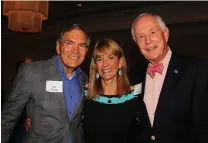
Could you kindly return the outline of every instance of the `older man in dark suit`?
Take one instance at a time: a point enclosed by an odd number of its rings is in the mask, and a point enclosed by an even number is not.
[[[83,106],[83,98],[84,100],[83,92],[84,86],[88,81],[88,77],[79,67],[85,58],[89,46],[90,40],[89,36],[86,31],[81,25],[73,24],[63,31],[56,44],[57,55],[45,61],[41,61],[25,63],[20,67],[14,83],[13,91],[8,95],[8,99],[3,106],[1,123],[2,121],[2,135],[1,137],[2,143],[6,143],[11,134],[14,127],[25,107],[27,114],[31,121],[31,127],[29,133],[27,133],[23,142],[32,143],[81,143],[83,134],[80,122],[81,114]]]
[[[132,26],[132,33],[134,41],[136,42],[142,54],[149,62],[144,69],[143,75],[143,99],[145,103],[146,109],[139,109],[144,120],[142,120],[138,123],[138,127],[135,131],[136,135],[133,142],[144,143],[149,143],[153,142],[158,143],[208,143],[208,113],[207,109],[208,93],[208,64],[204,62],[185,56],[175,53],[167,44],[169,36],[169,31],[164,22],[160,16],[148,13],[145,13],[136,18]],[[142,69],[134,69],[129,73],[130,81],[134,84],[138,83],[139,73],[141,73]]]

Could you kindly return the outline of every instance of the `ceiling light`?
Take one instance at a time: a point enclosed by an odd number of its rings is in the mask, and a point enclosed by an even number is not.
[[[3,1],[3,15],[7,16],[8,18],[8,27],[10,30],[24,32],[40,32],[42,29],[42,21],[47,19],[48,17],[48,1]]]

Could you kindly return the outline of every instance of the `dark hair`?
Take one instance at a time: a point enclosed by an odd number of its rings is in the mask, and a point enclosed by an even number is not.
[[[90,43],[90,38],[89,34],[85,28],[80,24],[71,24],[69,25],[65,28],[63,29],[60,35],[57,40],[60,44],[63,38],[63,35],[67,32],[69,32],[75,29],[78,29],[82,31],[86,34],[87,38],[87,47],[89,47]]]

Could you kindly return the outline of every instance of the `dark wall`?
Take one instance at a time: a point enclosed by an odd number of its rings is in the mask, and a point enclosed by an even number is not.
[[[108,11],[100,11],[99,7],[96,6],[97,12],[93,12],[88,8],[89,13],[85,12],[69,15],[72,11],[68,10],[53,11],[53,7],[49,7],[49,18],[43,22],[43,27],[42,32],[34,34],[29,34],[10,31],[7,27],[8,18],[2,15],[1,31],[2,33],[1,41],[2,43],[1,47],[2,51],[2,87],[7,91],[12,86],[12,82],[16,73],[17,63],[25,59],[25,55],[31,57],[33,61],[39,60],[43,60],[48,58],[55,54],[55,49],[56,39],[61,29],[70,22],[78,22],[84,25],[88,29],[93,32],[91,37],[92,41],[90,49],[92,48],[96,40],[98,40],[102,37],[108,37],[116,40],[122,47],[126,56],[129,69],[133,65],[142,63],[143,59],[136,45],[133,41],[131,36],[130,29],[133,20],[139,13],[148,12],[156,13],[162,16],[168,25],[170,33],[169,45],[172,49],[186,54],[208,59],[207,43],[208,35],[208,8],[207,10],[208,2],[161,2],[157,3],[149,2],[146,6],[145,2],[134,2],[132,6],[125,6],[125,8],[115,9],[114,8]],[[83,64],[81,65],[84,71],[88,73],[91,54],[91,50],[90,50]],[[59,5],[62,9],[63,5],[67,7],[71,4],[70,2],[64,3],[59,2]],[[54,13],[56,17],[53,17]],[[116,30],[118,31],[111,31]]]
[[[11,32],[11,34],[7,34],[6,36],[2,38],[2,88],[9,90],[12,85],[13,79],[16,73],[16,64],[25,58],[26,55],[32,58],[33,61],[39,60],[43,60],[48,58],[55,54],[56,36],[51,36],[49,32],[48,35],[39,33],[37,34],[28,34],[16,32]],[[180,29],[185,25],[169,25],[170,29],[170,35],[169,44],[172,49],[180,52],[186,54],[191,55],[205,59],[208,59],[208,50],[207,46],[208,32],[200,33],[190,31],[197,31],[197,29],[204,25],[199,24],[187,23],[186,26],[188,33]],[[92,40],[89,52],[84,62],[81,66],[86,73],[88,73],[89,65],[90,63],[91,51],[96,41],[102,38],[102,37],[106,37],[111,38],[117,41],[122,47],[124,52],[127,59],[128,68],[131,69],[132,65],[139,64],[143,62],[143,58],[140,53],[136,45],[133,41],[131,35],[130,29],[123,29],[125,30],[109,31],[103,32],[91,33],[91,38]],[[208,25],[203,29],[208,31]]]
[[[38,34],[27,34],[16,32],[14,32],[14,33],[1,39],[2,45],[1,44],[2,50],[2,87],[7,88],[9,88],[14,77],[16,73],[17,63],[25,59],[26,55],[30,57],[34,60],[44,59],[51,56],[54,52],[55,50],[54,45],[55,47],[55,38],[53,37],[42,37]]]

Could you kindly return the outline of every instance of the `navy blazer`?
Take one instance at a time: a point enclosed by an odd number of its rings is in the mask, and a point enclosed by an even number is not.
[[[177,54],[173,52],[170,61],[164,82],[160,95],[158,103],[156,108],[153,126],[152,128],[150,122],[147,112],[146,108],[142,108],[138,109],[142,120],[133,127],[135,127],[134,134],[132,138],[131,142],[140,143],[152,143],[150,142],[159,143],[208,143],[208,113],[207,109],[208,101],[208,66],[207,62],[203,62],[199,60],[191,58],[187,56]],[[145,67],[139,69],[135,68],[129,72],[129,77],[131,84],[135,84],[141,82],[141,79],[143,79],[143,84],[142,93],[144,96],[144,91],[146,75],[147,64],[145,64]]]

